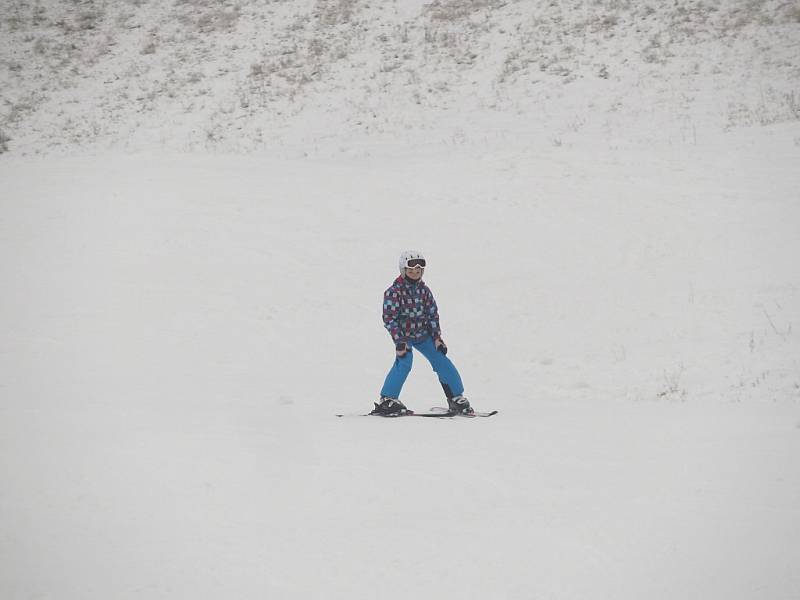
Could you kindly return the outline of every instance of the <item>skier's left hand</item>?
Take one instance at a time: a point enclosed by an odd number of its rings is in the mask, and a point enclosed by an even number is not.
[[[437,339],[435,342],[436,350],[440,352],[444,355],[446,355],[448,350],[446,345],[445,344],[441,339]]]

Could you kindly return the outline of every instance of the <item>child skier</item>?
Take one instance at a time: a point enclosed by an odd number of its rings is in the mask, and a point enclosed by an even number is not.
[[[371,413],[382,416],[398,416],[411,413],[399,398],[404,383],[412,367],[412,349],[419,351],[430,363],[436,373],[445,393],[450,411],[472,415],[473,410],[463,393],[464,389],[460,376],[456,368],[447,356],[447,347],[442,339],[437,305],[431,291],[422,280],[426,262],[423,255],[416,251],[406,251],[401,254],[399,261],[400,275],[384,293],[383,306],[383,322],[395,345],[396,358],[383,384],[380,400]]]

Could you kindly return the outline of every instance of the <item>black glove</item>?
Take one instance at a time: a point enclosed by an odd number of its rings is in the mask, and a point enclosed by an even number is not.
[[[405,356],[410,349],[406,343],[404,342],[398,342],[396,345],[396,352],[399,357]]]
[[[444,342],[440,340],[440,342],[436,349],[444,355],[446,355],[448,351],[447,347]]]

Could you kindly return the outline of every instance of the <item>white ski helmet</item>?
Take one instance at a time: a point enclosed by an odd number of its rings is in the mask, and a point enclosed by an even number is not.
[[[425,264],[424,263],[425,259],[423,254],[421,252],[413,250],[409,250],[404,252],[400,255],[399,262],[399,266],[400,274],[404,276],[409,261],[415,259],[423,261],[422,267],[424,268]]]

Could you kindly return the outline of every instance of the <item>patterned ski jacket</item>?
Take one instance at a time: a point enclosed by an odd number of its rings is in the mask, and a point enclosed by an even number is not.
[[[438,308],[432,293],[423,281],[413,282],[400,275],[384,293],[383,306],[383,323],[396,345],[402,342],[411,343],[420,341],[430,336],[434,341],[441,338],[441,331],[439,321]]]

